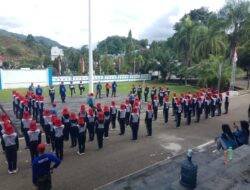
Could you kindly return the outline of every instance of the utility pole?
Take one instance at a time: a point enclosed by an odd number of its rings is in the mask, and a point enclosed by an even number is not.
[[[92,30],[91,15],[91,0],[89,0],[89,93],[93,93],[93,58],[92,43],[92,32],[91,34]]]

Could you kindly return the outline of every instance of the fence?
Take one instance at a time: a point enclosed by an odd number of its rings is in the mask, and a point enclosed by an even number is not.
[[[121,82],[138,81],[151,80],[151,75],[149,74],[142,74],[140,75],[95,75],[94,78],[94,83],[96,83],[100,81],[101,83],[117,81],[115,82]],[[78,83],[81,81],[85,84],[89,82],[88,80],[88,76],[60,76],[58,77],[52,77],[52,81],[53,85],[57,85],[61,83],[62,82],[64,82],[64,84],[69,84],[71,80],[74,83]]]
[[[81,81],[86,84],[90,81],[88,81],[89,76],[52,76],[52,70],[53,69],[49,68],[48,69],[38,70],[20,69],[22,70],[0,70],[0,89],[27,88],[32,82],[36,87],[39,83],[40,86],[57,85],[63,82],[68,85],[71,81],[76,84],[80,82]],[[139,75],[95,75],[94,77],[94,81],[95,83],[99,82],[99,81],[103,83],[108,82],[112,82],[114,81],[119,82],[140,81],[151,80],[151,75],[149,74],[143,74]]]

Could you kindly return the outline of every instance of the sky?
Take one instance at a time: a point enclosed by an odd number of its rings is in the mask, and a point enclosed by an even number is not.
[[[193,9],[199,8],[203,6],[212,11],[218,11],[224,4],[226,0],[92,0],[92,39],[95,44],[103,40],[108,36],[116,35],[123,36],[127,36],[129,30],[131,29],[134,38],[138,39],[161,40],[166,39],[173,34],[173,25],[186,13]],[[0,0],[0,28],[13,32],[27,35],[28,34],[47,37],[60,43],[65,46],[78,48],[88,43],[88,0]]]

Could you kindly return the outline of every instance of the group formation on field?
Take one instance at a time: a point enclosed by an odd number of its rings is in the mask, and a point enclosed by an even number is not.
[[[20,120],[20,124],[22,134],[25,140],[26,149],[30,149],[31,160],[38,156],[37,146],[42,142],[42,133],[44,133],[46,143],[52,150],[60,160],[63,160],[64,143],[69,141],[72,148],[76,147],[79,155],[85,154],[85,143],[87,140],[90,142],[94,141],[96,134],[97,143],[99,149],[103,148],[104,140],[109,138],[109,130],[114,130],[118,122],[120,130],[119,135],[124,135],[129,126],[132,134],[131,140],[137,140],[139,128],[143,126],[140,119],[144,120],[148,136],[152,136],[153,125],[152,124],[158,117],[158,112],[163,113],[164,122],[164,126],[168,127],[169,115],[173,115],[177,128],[180,127],[182,118],[186,120],[186,125],[190,125],[193,116],[195,122],[199,122],[203,114],[205,119],[221,115],[223,102],[226,115],[228,113],[229,101],[229,92],[223,94],[211,89],[201,89],[194,93],[187,92],[187,93],[178,95],[170,92],[168,88],[158,88],[145,86],[144,89],[140,86],[137,87],[133,86],[126,100],[119,105],[115,101],[111,101],[111,105],[101,105],[101,103],[95,103],[95,97],[93,93],[88,94],[88,98],[86,103],[81,105],[78,113],[72,112],[69,108],[65,107],[59,112],[56,104],[53,99],[51,108],[45,108],[44,103],[44,99],[42,91],[38,85],[37,90],[29,89],[25,95],[13,90],[13,111],[16,118]],[[17,170],[17,152],[19,145],[18,135],[7,114],[1,115],[0,127],[1,143],[7,159],[9,172],[14,174]],[[142,100],[142,95],[144,91],[144,100]],[[142,107],[146,101],[146,108]],[[62,102],[66,101],[62,99]]]

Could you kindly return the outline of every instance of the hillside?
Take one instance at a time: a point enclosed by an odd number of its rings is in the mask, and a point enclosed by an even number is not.
[[[50,50],[52,46],[57,46],[61,48],[66,49],[67,48],[63,46],[57,42],[47,38],[39,36],[35,36],[29,35],[27,36],[20,34],[13,33],[3,30],[0,29],[0,54],[2,54],[5,58],[5,62],[7,62],[13,66],[10,67],[17,67],[20,65],[26,64],[30,62],[36,63],[37,64],[33,66],[36,67],[39,63],[43,62],[42,58],[51,56],[50,55]]]

